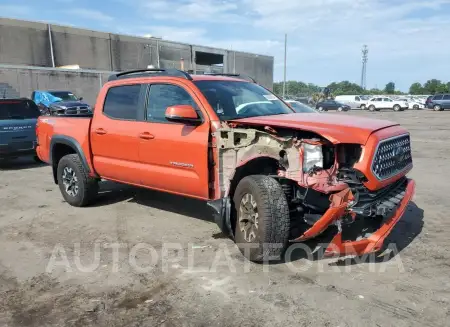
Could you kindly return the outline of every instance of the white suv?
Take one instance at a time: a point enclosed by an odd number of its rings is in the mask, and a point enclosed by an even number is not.
[[[376,97],[371,99],[370,99],[367,104],[367,108],[371,111],[378,111],[382,109],[392,109],[395,111],[402,111],[409,108],[409,106],[408,102],[402,101],[393,100],[393,99],[386,97]]]

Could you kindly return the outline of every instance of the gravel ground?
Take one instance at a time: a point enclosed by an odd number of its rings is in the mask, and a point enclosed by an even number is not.
[[[245,261],[232,242],[221,235],[204,203],[198,201],[106,182],[102,184],[99,202],[88,208],[73,208],[63,201],[58,188],[51,180],[51,168],[23,159],[0,167],[0,326],[280,326],[447,326],[450,319],[450,222],[448,215],[450,203],[445,200],[450,192],[450,157],[450,112],[415,111],[374,113],[355,111],[343,115],[361,115],[398,121],[411,131],[415,169],[410,174],[417,182],[417,194],[387,242],[393,246],[383,256],[360,259],[323,259],[305,256],[303,251],[295,251],[291,262],[268,265],[258,265]],[[319,240],[306,244],[312,249],[317,247]]]

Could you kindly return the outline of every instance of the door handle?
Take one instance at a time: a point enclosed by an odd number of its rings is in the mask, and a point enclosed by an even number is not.
[[[107,131],[102,128],[99,128],[95,130],[95,133],[99,135],[103,135],[107,133]]]
[[[144,132],[139,134],[139,138],[147,140],[150,140],[155,138],[155,136],[147,132]]]

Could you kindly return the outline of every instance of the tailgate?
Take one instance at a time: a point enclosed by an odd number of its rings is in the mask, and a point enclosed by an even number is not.
[[[0,120],[0,146],[3,152],[9,152],[27,150],[32,150],[35,146],[36,140],[35,129],[36,123],[36,119],[12,119],[8,120]]]

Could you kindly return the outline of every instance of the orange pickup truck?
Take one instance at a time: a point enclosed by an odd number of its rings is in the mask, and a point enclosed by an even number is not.
[[[154,69],[125,72],[113,75],[100,91],[92,117],[40,117],[37,125],[38,157],[52,166],[54,182],[58,184],[65,201],[74,206],[85,206],[95,200],[100,179],[109,180],[205,200],[213,210],[214,219],[224,233],[230,235],[247,258],[253,261],[279,259],[290,242],[300,242],[317,236],[333,225],[335,234],[324,255],[360,255],[380,250],[386,237],[401,217],[414,193],[415,182],[405,176],[412,168],[410,134],[396,123],[339,114],[297,113],[272,93],[254,82],[237,75],[194,75],[174,69]]]

